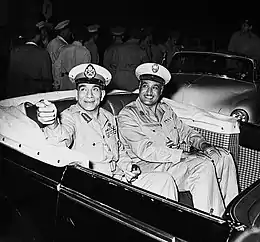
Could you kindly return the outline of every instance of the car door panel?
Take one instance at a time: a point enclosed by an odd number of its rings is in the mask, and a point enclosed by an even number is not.
[[[120,241],[129,241],[135,238],[142,238],[143,242],[151,239],[165,241],[171,241],[174,236],[189,241],[225,241],[228,236],[230,228],[226,221],[219,218],[213,217],[194,209],[192,209],[135,187],[110,178],[106,176],[90,170],[77,166],[75,167],[68,167],[60,188],[59,209],[58,213],[59,231],[63,231],[57,241],[61,241],[65,237],[71,236],[72,231],[77,235],[78,241],[83,241],[86,236],[94,241],[99,241],[105,238],[109,240],[120,238]],[[201,234],[200,228],[204,228]],[[64,225],[67,229],[62,229]],[[189,233],[185,232],[188,228]]]
[[[25,240],[22,241],[52,241],[54,234],[57,198],[57,187],[64,171],[62,167],[57,168],[32,158],[4,145],[0,145],[1,163],[1,183],[2,181],[1,191],[7,196],[15,210],[19,213],[20,218],[16,228],[19,228],[19,236]]]

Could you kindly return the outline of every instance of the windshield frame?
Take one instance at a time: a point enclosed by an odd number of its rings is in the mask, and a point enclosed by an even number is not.
[[[245,81],[249,83],[255,83],[257,78],[257,64],[256,60],[253,59],[242,55],[233,54],[229,53],[217,52],[195,51],[184,51],[186,50],[182,51],[177,52],[173,55],[171,64],[169,66],[169,71],[173,74],[192,74],[209,75],[222,78],[228,79],[232,79],[243,80],[243,79],[232,77],[231,75],[227,75],[227,73],[216,73],[204,71],[193,71],[189,72],[181,71],[180,72],[171,70],[171,66],[173,61],[177,58],[181,58],[181,56],[195,55],[202,56],[206,56],[206,55],[218,58],[224,57],[223,58],[235,60],[236,59],[240,61],[245,61],[249,63],[249,65],[252,65],[252,70],[249,71],[253,74],[249,76],[251,77],[244,80]]]

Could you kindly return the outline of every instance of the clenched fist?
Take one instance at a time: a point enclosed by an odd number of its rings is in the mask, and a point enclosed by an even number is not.
[[[40,122],[45,125],[57,125],[57,109],[55,105],[47,100],[42,100],[37,103],[36,102],[37,110],[37,117],[39,121]]]

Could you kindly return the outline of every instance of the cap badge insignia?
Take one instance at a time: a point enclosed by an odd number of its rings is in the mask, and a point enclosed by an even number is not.
[[[152,70],[154,73],[158,72],[159,68],[159,65],[157,64],[153,64],[152,69]]]
[[[84,72],[85,77],[89,79],[93,78],[94,76],[95,78],[96,73],[95,69],[90,63],[86,68]]]

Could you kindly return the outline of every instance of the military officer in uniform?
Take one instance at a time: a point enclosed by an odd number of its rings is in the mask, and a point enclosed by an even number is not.
[[[51,58],[52,62],[53,65],[55,61],[56,61],[63,46],[67,45],[68,43],[71,39],[72,34],[69,26],[70,22],[70,20],[64,20],[55,26],[54,30],[58,32],[58,33],[57,37],[50,41],[48,45],[47,46],[47,50]]]
[[[135,156],[139,160],[138,164],[142,172],[161,171],[168,171],[174,178],[180,191],[190,191],[192,195],[195,208],[202,210],[213,215],[222,216],[225,208],[229,203],[238,193],[238,188],[235,165],[232,157],[227,151],[216,148],[209,144],[202,135],[182,122],[177,116],[172,108],[163,101],[159,101],[164,87],[171,79],[170,73],[166,68],[161,65],[153,63],[146,63],[138,66],[135,72],[137,77],[140,82],[139,91],[139,97],[134,101],[123,108],[119,114],[118,118],[119,132],[122,138],[121,141],[127,149],[132,151]],[[179,145],[184,142],[191,145],[201,152],[192,153],[183,152]]]
[[[163,172],[140,173],[139,166],[133,166],[134,163],[121,144],[118,139],[117,127],[114,116],[109,112],[99,106],[105,95],[105,88],[109,83],[111,79],[111,75],[108,70],[98,65],[92,64],[82,64],[75,67],[70,71],[69,76],[72,81],[76,83],[77,93],[77,104],[71,106],[66,110],[61,113],[60,119],[57,118],[57,110],[54,104],[46,100],[37,103],[38,109],[38,120],[42,123],[47,125],[43,130],[49,142],[54,145],[63,145],[84,153],[89,157],[91,167],[95,170],[140,187],[159,194],[163,196],[174,200],[178,199],[177,189],[174,180],[170,174]]]
[[[80,64],[86,63],[90,63],[91,61],[91,54],[89,50],[84,46],[83,45],[85,32],[85,28],[83,26],[79,26],[73,31],[74,39],[73,44],[69,44],[63,47],[59,55],[59,56],[53,65],[53,71],[54,86],[54,90],[68,90],[75,89],[75,83],[73,83],[69,80],[69,76],[68,75],[70,70],[74,67]]]
[[[42,42],[42,46],[43,48],[47,48],[48,44],[50,40],[50,32],[52,28],[52,24],[44,21],[41,21],[37,23],[36,26],[37,27],[39,28],[41,35]]]
[[[241,29],[232,34],[230,41],[229,40],[228,50],[234,52],[246,55],[259,61],[260,59],[260,38],[252,31],[253,27],[253,25],[249,20],[245,20],[241,25]],[[228,66],[231,67],[233,66]]]
[[[108,69],[112,74],[113,77],[113,73],[115,70],[116,69],[112,67],[111,64],[112,55],[115,47],[123,43],[123,38],[125,30],[123,27],[117,26],[118,27],[111,28],[112,40],[112,44],[106,49],[104,54],[103,63],[104,67]]]
[[[141,31],[138,27],[133,27],[128,29],[126,35],[128,38],[123,44],[117,45],[113,52],[111,56],[111,64],[115,70],[115,74],[114,74],[112,82],[112,86],[116,89],[120,89],[125,90],[132,92],[138,88],[138,81],[135,75],[135,71],[136,67],[142,63],[148,62],[149,58],[145,50],[140,47],[140,43]]]
[[[40,31],[33,23],[32,26],[28,26],[24,34],[25,43],[12,49],[10,55],[8,77],[6,88],[6,97],[8,98],[38,93],[43,92],[47,92],[52,91],[52,85],[53,85],[51,60],[47,51],[39,46],[41,42],[41,38]]]
[[[91,55],[91,62],[97,64],[99,64],[99,53],[98,48],[96,43],[98,38],[100,25],[95,24],[87,27],[88,33],[88,39],[85,41],[84,46],[90,51]]]
[[[116,50],[117,46],[123,44],[123,41],[125,29],[123,27],[119,26],[116,27],[112,28],[111,27],[111,32],[113,39],[113,41],[111,45],[105,50],[104,55],[103,62],[103,66],[109,70],[112,75],[112,79],[111,83],[113,83],[113,77],[115,76],[116,70],[116,65],[114,64],[113,57],[114,53]],[[110,84],[109,88],[110,90],[116,88]]]

